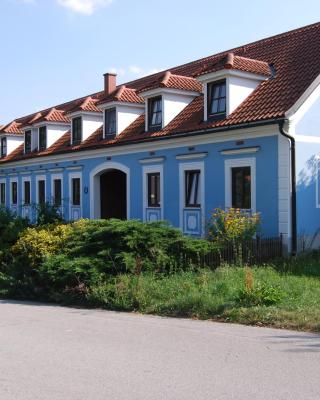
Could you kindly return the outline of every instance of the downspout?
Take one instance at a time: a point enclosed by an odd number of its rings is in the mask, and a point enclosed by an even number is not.
[[[291,252],[294,257],[297,252],[297,223],[296,200],[296,166],[295,143],[295,139],[291,136],[284,130],[284,126],[287,120],[282,120],[279,124],[279,129],[281,134],[290,141],[291,163],[291,230],[292,230],[291,234],[292,238],[291,239]]]

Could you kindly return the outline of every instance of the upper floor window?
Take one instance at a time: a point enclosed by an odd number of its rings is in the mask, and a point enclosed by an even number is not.
[[[81,117],[77,117],[72,119],[72,143],[73,145],[77,145],[81,143],[82,137],[82,119]]]
[[[149,130],[152,130],[161,129],[162,125],[162,100],[161,96],[153,98],[152,98],[148,100],[148,126]]]
[[[148,207],[160,207],[160,173],[158,172],[156,173],[149,173],[147,174],[148,184]]]
[[[231,207],[239,209],[251,209],[251,170],[250,166],[246,166],[242,167],[233,167],[231,171],[232,183],[232,201]]]
[[[2,138],[1,139],[1,157],[6,157],[7,153],[7,139],[8,138],[4,137]]]
[[[0,201],[2,205],[5,205],[6,201],[6,185],[3,181],[0,185]]]
[[[39,128],[39,150],[41,151],[46,149],[47,145],[47,131],[46,126],[44,126]]]
[[[25,153],[30,153],[31,151],[31,132],[30,130],[25,132]]]
[[[200,170],[189,170],[185,171],[185,206],[188,207],[200,207]]]
[[[226,80],[210,83],[208,85],[208,119],[221,119],[225,117],[226,113]]]
[[[114,108],[110,109],[106,109],[105,112],[105,136],[111,135],[115,135],[116,133],[116,109]]]

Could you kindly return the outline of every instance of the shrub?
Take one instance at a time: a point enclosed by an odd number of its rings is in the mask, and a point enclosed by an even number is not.
[[[239,296],[237,300],[240,304],[247,307],[250,306],[255,306],[264,305],[268,306],[277,304],[282,300],[284,296],[284,292],[282,291],[280,287],[276,286],[257,283],[250,291],[246,288],[240,291]]]
[[[35,210],[37,217],[37,225],[45,225],[54,223],[61,222],[63,219],[60,212],[60,207],[57,206],[48,202],[44,202],[46,203],[42,203],[33,205],[33,207]]]

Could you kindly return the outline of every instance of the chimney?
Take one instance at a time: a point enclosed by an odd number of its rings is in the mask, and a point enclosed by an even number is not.
[[[106,94],[110,94],[112,92],[116,89],[116,74],[114,73],[105,73],[104,76],[104,90]]]

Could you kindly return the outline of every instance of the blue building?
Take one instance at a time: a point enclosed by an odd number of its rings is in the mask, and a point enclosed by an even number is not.
[[[49,201],[60,207],[63,217],[68,220],[83,218],[132,218],[150,221],[163,219],[182,229],[184,233],[197,236],[203,235],[208,217],[214,209],[234,207],[261,213],[263,236],[277,236],[282,234],[288,250],[294,252],[303,246],[319,246],[320,209],[319,164],[320,138],[320,22],[312,25],[246,45],[120,85],[116,84],[116,75],[107,72],[104,77],[103,91],[17,119],[0,128],[1,153],[0,168],[0,202],[22,216],[35,218],[33,205]]]

